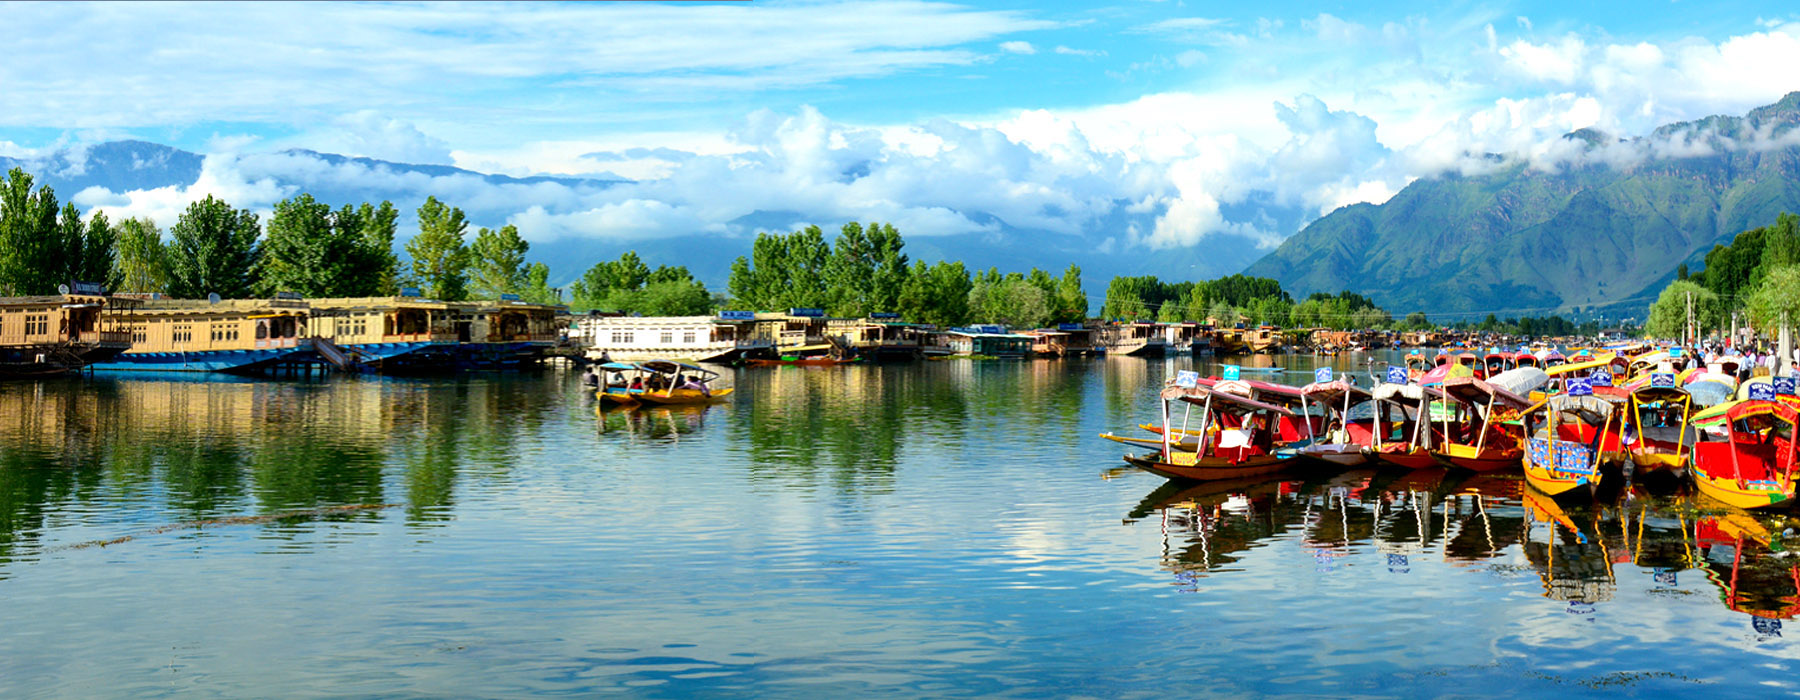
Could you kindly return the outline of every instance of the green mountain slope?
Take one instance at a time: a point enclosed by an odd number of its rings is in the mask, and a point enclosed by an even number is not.
[[[1272,277],[1302,294],[1347,289],[1366,294],[1391,311],[1540,313],[1631,302],[1670,277],[1682,261],[1694,268],[1707,249],[1741,231],[1771,222],[1782,211],[1800,211],[1800,144],[1789,132],[1800,120],[1799,91],[1743,117],[1718,116],[1661,127],[1647,139],[1613,145],[1613,152],[1635,147],[1651,154],[1678,152],[1685,156],[1656,155],[1624,165],[1580,165],[1549,173],[1514,164],[1480,176],[1447,175],[1416,181],[1382,205],[1359,204],[1341,208],[1312,223],[1245,271],[1249,275]],[[1586,129],[1568,137],[1586,142],[1591,154],[1609,146],[1607,138]]]

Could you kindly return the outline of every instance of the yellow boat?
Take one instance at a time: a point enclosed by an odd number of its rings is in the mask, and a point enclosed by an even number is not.
[[[1555,395],[1526,409],[1521,415],[1526,445],[1522,466],[1527,480],[1533,487],[1550,496],[1558,496],[1585,486],[1590,494],[1601,484],[1603,465],[1622,459],[1624,455],[1617,429],[1620,407],[1613,399],[1590,395]]]
[[[655,360],[646,362],[613,362],[600,365],[599,370],[612,374],[612,380],[596,389],[597,398],[604,404],[627,406],[644,404],[667,405],[703,404],[723,400],[735,390],[730,387],[714,389],[710,385],[719,375],[715,372],[695,365],[667,360]]]
[[[1795,430],[1800,423],[1800,415],[1794,403],[1775,399],[1773,394],[1759,391],[1755,398],[1725,403],[1701,412],[1691,422],[1698,430],[1689,471],[1699,492],[1709,497],[1735,507],[1749,509],[1784,503],[1794,498],[1796,457]]]

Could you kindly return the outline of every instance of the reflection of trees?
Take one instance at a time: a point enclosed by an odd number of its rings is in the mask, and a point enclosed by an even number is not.
[[[737,392],[755,399],[735,403],[729,415],[735,433],[745,439],[733,445],[746,449],[752,478],[770,478],[807,485],[827,483],[843,491],[886,492],[891,484],[901,441],[929,440],[941,444],[959,444],[970,429],[970,403],[984,392],[1018,388],[999,374],[974,364],[1018,366],[1022,363],[980,363],[960,360],[901,366],[754,369],[737,372]],[[991,410],[1017,412],[1017,401],[1011,407],[998,402],[989,405]]]

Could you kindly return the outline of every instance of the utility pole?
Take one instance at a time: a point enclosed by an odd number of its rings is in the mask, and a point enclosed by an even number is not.
[[[1692,291],[1684,293],[1686,301],[1687,320],[1684,329],[1683,345],[1689,345],[1694,334],[1694,324],[1692,298]]]

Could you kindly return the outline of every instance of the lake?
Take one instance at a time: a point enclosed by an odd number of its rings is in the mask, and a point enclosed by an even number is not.
[[[509,697],[551,695],[835,697],[1617,696],[1794,694],[1797,653],[1781,626],[1800,604],[1800,563],[1781,546],[1786,522],[1706,511],[1678,497],[1642,494],[1616,506],[1558,508],[1525,491],[1520,480],[1432,472],[1319,473],[1213,486],[1175,485],[1122,464],[1123,447],[1095,437],[1157,419],[1156,391],[1177,369],[1217,370],[1209,359],[1018,361],[947,360],[895,365],[727,370],[733,401],[701,409],[599,410],[574,373],[290,381],[114,374],[0,388],[0,697]],[[1286,383],[1308,382],[1315,357],[1245,358],[1245,364],[1292,367]],[[1329,362],[1360,371],[1356,356]]]

